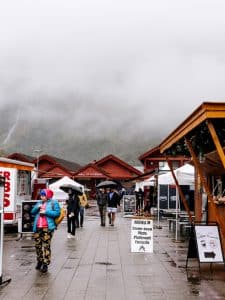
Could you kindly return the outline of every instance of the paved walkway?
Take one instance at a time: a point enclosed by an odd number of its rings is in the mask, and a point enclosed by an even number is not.
[[[28,236],[16,242],[16,237],[11,234],[5,235],[4,250],[4,257],[3,280],[10,277],[12,281],[6,286],[0,287],[0,299],[10,300],[17,299],[67,299],[126,300],[136,300],[149,299],[154,300],[175,299],[225,299],[225,273],[224,266],[214,266],[212,274],[208,266],[201,266],[201,273],[199,273],[197,261],[192,261],[187,271],[185,267],[187,251],[187,241],[174,242],[172,233],[168,232],[168,225],[166,221],[161,222],[162,229],[154,229],[154,253],[130,253],[130,219],[124,217],[119,213],[114,227],[107,226],[104,228],[100,226],[98,217],[87,211],[84,227],[77,230],[76,240],[67,239],[66,224],[61,224],[53,237],[52,250],[52,261],[48,274],[42,274],[34,269],[36,262],[33,242]]]

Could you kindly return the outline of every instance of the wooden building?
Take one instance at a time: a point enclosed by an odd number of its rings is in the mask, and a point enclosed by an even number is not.
[[[35,159],[35,157],[20,153],[13,153],[9,155],[8,154],[7,158],[13,159],[21,161],[30,163],[34,163]]]
[[[223,201],[225,188],[225,156],[224,152],[225,146],[225,103],[215,102],[204,102],[167,137],[160,145],[160,152],[167,156],[168,163],[170,159],[169,156],[174,155],[191,155],[193,164],[195,167],[196,172],[195,189],[195,218],[193,221],[188,207],[185,203],[185,199],[181,196],[183,202],[192,222],[198,222],[202,221],[203,209],[204,209],[202,201],[202,191],[205,191],[207,195],[207,204],[205,208],[207,212],[206,223],[215,222],[219,224],[222,237],[223,250],[225,251],[225,201]]]
[[[9,155],[6,157],[13,159],[15,159],[26,162],[34,163],[36,167],[37,173],[37,177],[40,178],[50,179],[50,182],[53,182],[58,179],[64,176],[69,176],[67,177],[73,178],[78,169],[80,169],[82,166],[77,163],[66,160],[49,155],[45,154],[37,158],[20,153],[13,153]]]
[[[161,147],[157,146],[153,148],[144,153],[145,154],[140,155],[138,159],[141,161],[144,166],[144,173],[150,173],[155,171],[156,170],[161,171],[159,170],[164,168],[167,162],[165,157],[166,156],[161,153],[160,152],[160,148]],[[186,162],[190,160],[190,157],[188,157],[181,155],[180,155],[173,157],[172,155],[171,160],[174,169],[181,167]]]
[[[86,188],[91,190],[90,195],[91,199],[95,196],[96,190],[95,186],[102,180],[109,179],[114,180],[123,184],[126,180],[130,180],[133,178],[142,174],[143,173],[114,155],[109,155],[97,161],[94,161],[82,167],[79,164],[49,155],[46,154],[42,155],[38,158],[32,157],[24,154],[18,153],[11,153],[8,157],[18,160],[35,163],[38,174],[38,180],[44,179],[48,179],[50,183],[64,176],[67,176],[83,184]],[[42,182],[38,187],[43,188]]]
[[[113,180],[122,184],[123,185],[126,180],[132,180],[133,178],[142,174],[143,173],[114,155],[109,155],[97,161],[91,163],[78,170],[74,177],[78,181],[82,184],[91,189],[91,197],[95,197],[96,190],[95,187],[100,181],[108,179]]]

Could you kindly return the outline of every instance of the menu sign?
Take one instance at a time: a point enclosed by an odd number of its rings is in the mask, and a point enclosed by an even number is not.
[[[220,238],[218,227],[217,225],[195,225],[195,233],[196,237],[197,245],[199,260],[201,262],[213,263],[214,262],[223,262],[223,255]]]
[[[32,216],[31,211],[33,207],[37,202],[38,201],[32,200],[30,201],[22,201],[22,233],[28,233],[33,232],[33,230],[34,216]]]
[[[136,211],[136,196],[134,195],[124,195],[123,198],[123,208],[124,214],[134,214]]]

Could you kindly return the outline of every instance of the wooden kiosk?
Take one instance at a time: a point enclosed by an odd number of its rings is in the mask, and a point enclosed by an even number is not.
[[[187,204],[179,188],[179,184],[175,177],[174,179],[178,188],[182,201],[192,223],[202,222],[202,215],[206,214],[205,223],[217,223],[220,229],[221,239],[223,254],[225,253],[225,166],[225,156],[224,152],[225,146],[225,102],[204,102],[167,137],[160,145],[160,152],[167,156],[174,155],[191,155],[191,162],[195,168],[195,219],[193,219]],[[203,193],[206,197],[206,206],[203,202]],[[170,166],[173,177],[174,173]],[[168,161],[170,167],[169,158]]]

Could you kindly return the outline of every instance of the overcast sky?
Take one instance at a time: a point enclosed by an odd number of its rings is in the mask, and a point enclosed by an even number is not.
[[[21,108],[15,112],[15,123],[21,115],[40,119],[45,112],[49,119],[58,117],[62,120],[69,115],[75,119],[76,125],[69,125],[73,130],[79,122],[79,127],[87,130],[87,124],[93,135],[100,127],[107,128],[110,118],[114,116],[113,126],[118,130],[121,124],[126,124],[131,131],[134,126],[139,132],[147,132],[149,137],[159,134],[164,137],[178,125],[197,107],[204,101],[225,101],[225,0],[191,0],[153,0],[64,0],[60,1],[56,0],[1,1],[0,8],[0,110],[10,104],[19,103]]]

